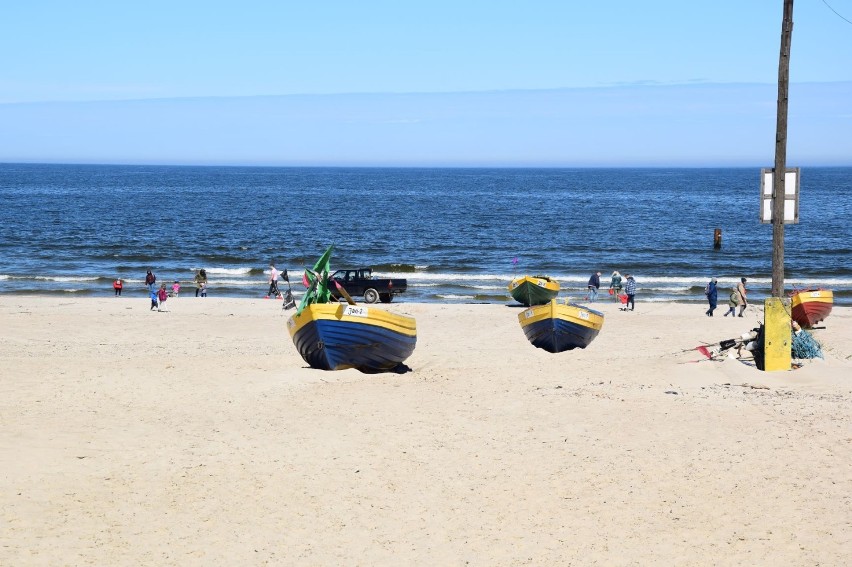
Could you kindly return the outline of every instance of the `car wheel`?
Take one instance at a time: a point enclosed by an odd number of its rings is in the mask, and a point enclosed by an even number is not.
[[[364,299],[366,303],[376,303],[379,299],[379,294],[374,288],[370,288],[364,291]]]

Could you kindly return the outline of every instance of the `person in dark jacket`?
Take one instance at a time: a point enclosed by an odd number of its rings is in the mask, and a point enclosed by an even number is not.
[[[588,283],[589,297],[589,302],[594,302],[598,294],[598,291],[600,287],[600,278],[601,272],[598,271],[591,276]]]
[[[155,285],[156,281],[156,277],[151,270],[147,270],[145,281],[146,286],[147,286],[150,293],[156,292]]]
[[[636,282],[631,274],[627,274],[626,278],[625,291],[627,298],[627,303],[625,306],[625,310],[634,311],[635,305]]]
[[[708,316],[712,317],[714,311],[717,307],[718,294],[717,285],[717,278],[712,278],[705,288],[705,294],[708,300],[709,305],[709,309],[704,313]]]
[[[622,283],[622,278],[621,274],[617,271],[613,271],[611,278],[610,287],[610,295],[613,295],[614,301],[619,302],[619,297],[621,294],[623,288]]]
[[[207,281],[207,277],[205,269],[201,269],[197,271],[194,279],[196,287],[195,297],[199,297],[203,287],[206,289]]]

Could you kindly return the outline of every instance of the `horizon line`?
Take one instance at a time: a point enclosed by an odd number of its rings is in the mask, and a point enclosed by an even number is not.
[[[11,166],[80,166],[103,167],[175,167],[212,168],[262,168],[285,169],[771,169],[774,164],[758,165],[754,164],[672,165],[629,164],[621,165],[550,165],[516,164],[510,165],[488,164],[361,164],[271,164],[225,162],[221,163],[197,163],[127,162],[95,162],[5,161],[0,161],[0,167]],[[852,164],[802,164],[796,165],[788,163],[786,167],[813,168],[851,168]]]
[[[82,104],[105,103],[185,101],[297,97],[315,97],[319,98],[355,96],[411,96],[434,95],[462,95],[574,91],[584,91],[639,88],[644,89],[682,87],[728,86],[777,86],[777,82],[746,82],[742,81],[716,82],[692,80],[694,81],[672,82],[639,81],[592,86],[525,88],[502,88],[474,90],[444,91],[369,91],[280,93],[276,94],[208,95],[163,96],[144,98],[135,97],[127,98],[59,99],[0,101],[0,106],[54,104]],[[791,81],[789,85],[826,85],[852,83],[852,80],[838,80],[834,81]]]

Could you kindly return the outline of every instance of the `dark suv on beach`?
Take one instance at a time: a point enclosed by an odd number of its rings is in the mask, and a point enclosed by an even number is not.
[[[377,279],[372,277],[372,268],[351,269],[338,270],[329,277],[340,284],[350,296],[363,296],[365,303],[375,303],[379,300],[384,303],[388,303],[392,301],[395,295],[405,292],[407,288],[407,279]],[[340,299],[343,295],[333,286],[328,286],[335,299]]]

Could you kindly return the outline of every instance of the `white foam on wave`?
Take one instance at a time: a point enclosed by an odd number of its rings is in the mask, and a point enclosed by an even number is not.
[[[827,278],[823,279],[812,279],[808,280],[804,279],[789,279],[785,280],[785,286],[793,286],[797,288],[816,287],[852,287],[852,279],[846,278]]]
[[[252,268],[249,267],[245,268],[215,268],[206,268],[205,270],[208,276],[212,274],[217,275],[233,275],[237,276],[242,275],[247,275],[251,272]]]
[[[439,285],[443,282],[453,282],[464,281],[479,282],[496,281],[508,283],[519,275],[485,273],[481,274],[459,273],[401,273],[378,276],[383,277],[405,278],[419,286]],[[724,277],[699,275],[691,276],[657,276],[632,273],[638,285],[649,289],[657,285],[662,289],[680,288],[685,289],[698,286],[702,287],[713,277],[717,277],[719,285],[734,285],[740,282],[740,277]],[[799,278],[785,279],[786,287],[838,287],[845,288],[852,287],[852,278],[834,278],[830,277],[809,279]],[[586,275],[551,273],[543,274],[534,274],[530,272],[529,276],[546,275],[569,287],[574,284],[580,287],[585,287],[590,277]],[[771,285],[772,281],[771,277],[750,277],[746,274],[747,283],[754,285]],[[601,274],[601,288],[609,287],[610,276]],[[622,272],[622,283],[626,278]]]
[[[482,283],[472,283],[477,280],[472,280],[471,282],[465,283],[457,286],[469,289],[492,291],[500,291],[507,292],[507,285],[498,285]],[[413,282],[409,279],[408,286],[410,288],[424,288],[443,287],[449,285],[445,282],[433,282],[425,283]]]
[[[38,281],[45,281],[68,282],[77,282],[96,281],[101,278],[94,276],[85,277],[77,276],[34,276],[25,279],[30,279]]]
[[[255,286],[260,287],[268,287],[268,280],[258,278],[252,279],[248,278],[244,279],[222,279],[208,278],[208,286],[214,286],[247,287]],[[278,286],[281,287],[280,281]],[[286,281],[284,285],[286,288]]]

